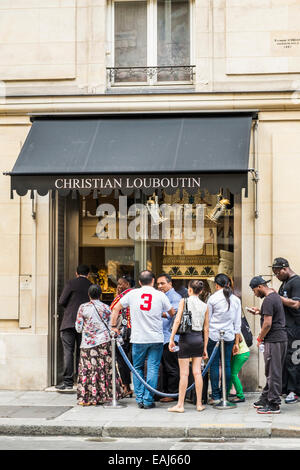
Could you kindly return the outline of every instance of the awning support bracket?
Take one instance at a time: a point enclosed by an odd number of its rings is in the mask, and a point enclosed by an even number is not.
[[[254,181],[255,187],[255,202],[254,215],[256,219],[259,217],[258,206],[258,183],[260,179],[258,170],[254,169],[249,169],[250,174],[251,172],[252,178],[253,183]]]

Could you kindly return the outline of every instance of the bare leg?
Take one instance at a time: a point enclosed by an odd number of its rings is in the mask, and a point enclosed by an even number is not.
[[[202,357],[194,357],[196,358],[192,358],[192,368],[195,384],[196,395],[197,399],[197,403],[196,405],[197,411],[201,411],[205,409],[205,408],[202,404],[202,397],[203,381],[202,377],[201,368]]]
[[[179,391],[178,404],[173,407],[168,409],[168,411],[175,412],[184,412],[184,402],[188,383],[189,371],[189,359],[178,359],[180,371]]]

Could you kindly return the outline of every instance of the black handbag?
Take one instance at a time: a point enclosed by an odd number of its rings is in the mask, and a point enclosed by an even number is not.
[[[251,347],[253,343],[253,335],[251,329],[245,316],[246,315],[243,315],[241,321],[241,331],[248,347]]]
[[[131,334],[131,330],[128,326],[127,315],[126,317],[126,312],[121,314],[122,318],[122,322],[121,323],[122,327],[121,328],[120,333],[124,341],[129,342],[130,340]]]
[[[184,307],[182,315],[180,324],[177,331],[177,334],[185,334],[192,331],[192,313],[188,310],[187,305],[187,300],[185,297],[184,302]]]

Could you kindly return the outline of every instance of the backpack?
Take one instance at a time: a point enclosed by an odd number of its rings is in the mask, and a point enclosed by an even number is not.
[[[253,342],[253,335],[251,331],[251,329],[245,316],[246,315],[243,315],[241,321],[241,331],[245,340],[246,343],[249,348],[252,346]]]

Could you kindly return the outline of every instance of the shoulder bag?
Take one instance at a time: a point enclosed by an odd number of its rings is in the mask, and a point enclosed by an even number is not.
[[[241,331],[248,347],[251,347],[253,343],[253,335],[251,329],[243,311],[243,315],[241,321]]]
[[[99,318],[101,321],[105,326],[109,333],[110,333],[110,329],[106,322],[103,320],[102,316],[98,310],[95,304],[94,303],[93,301],[92,303],[97,313]],[[122,317],[118,318],[117,327],[119,330],[121,318]]]
[[[192,331],[192,315],[190,311],[189,312],[187,304],[187,300],[185,297],[184,302],[184,307],[182,315],[180,324],[177,331],[177,334],[184,334]]]

